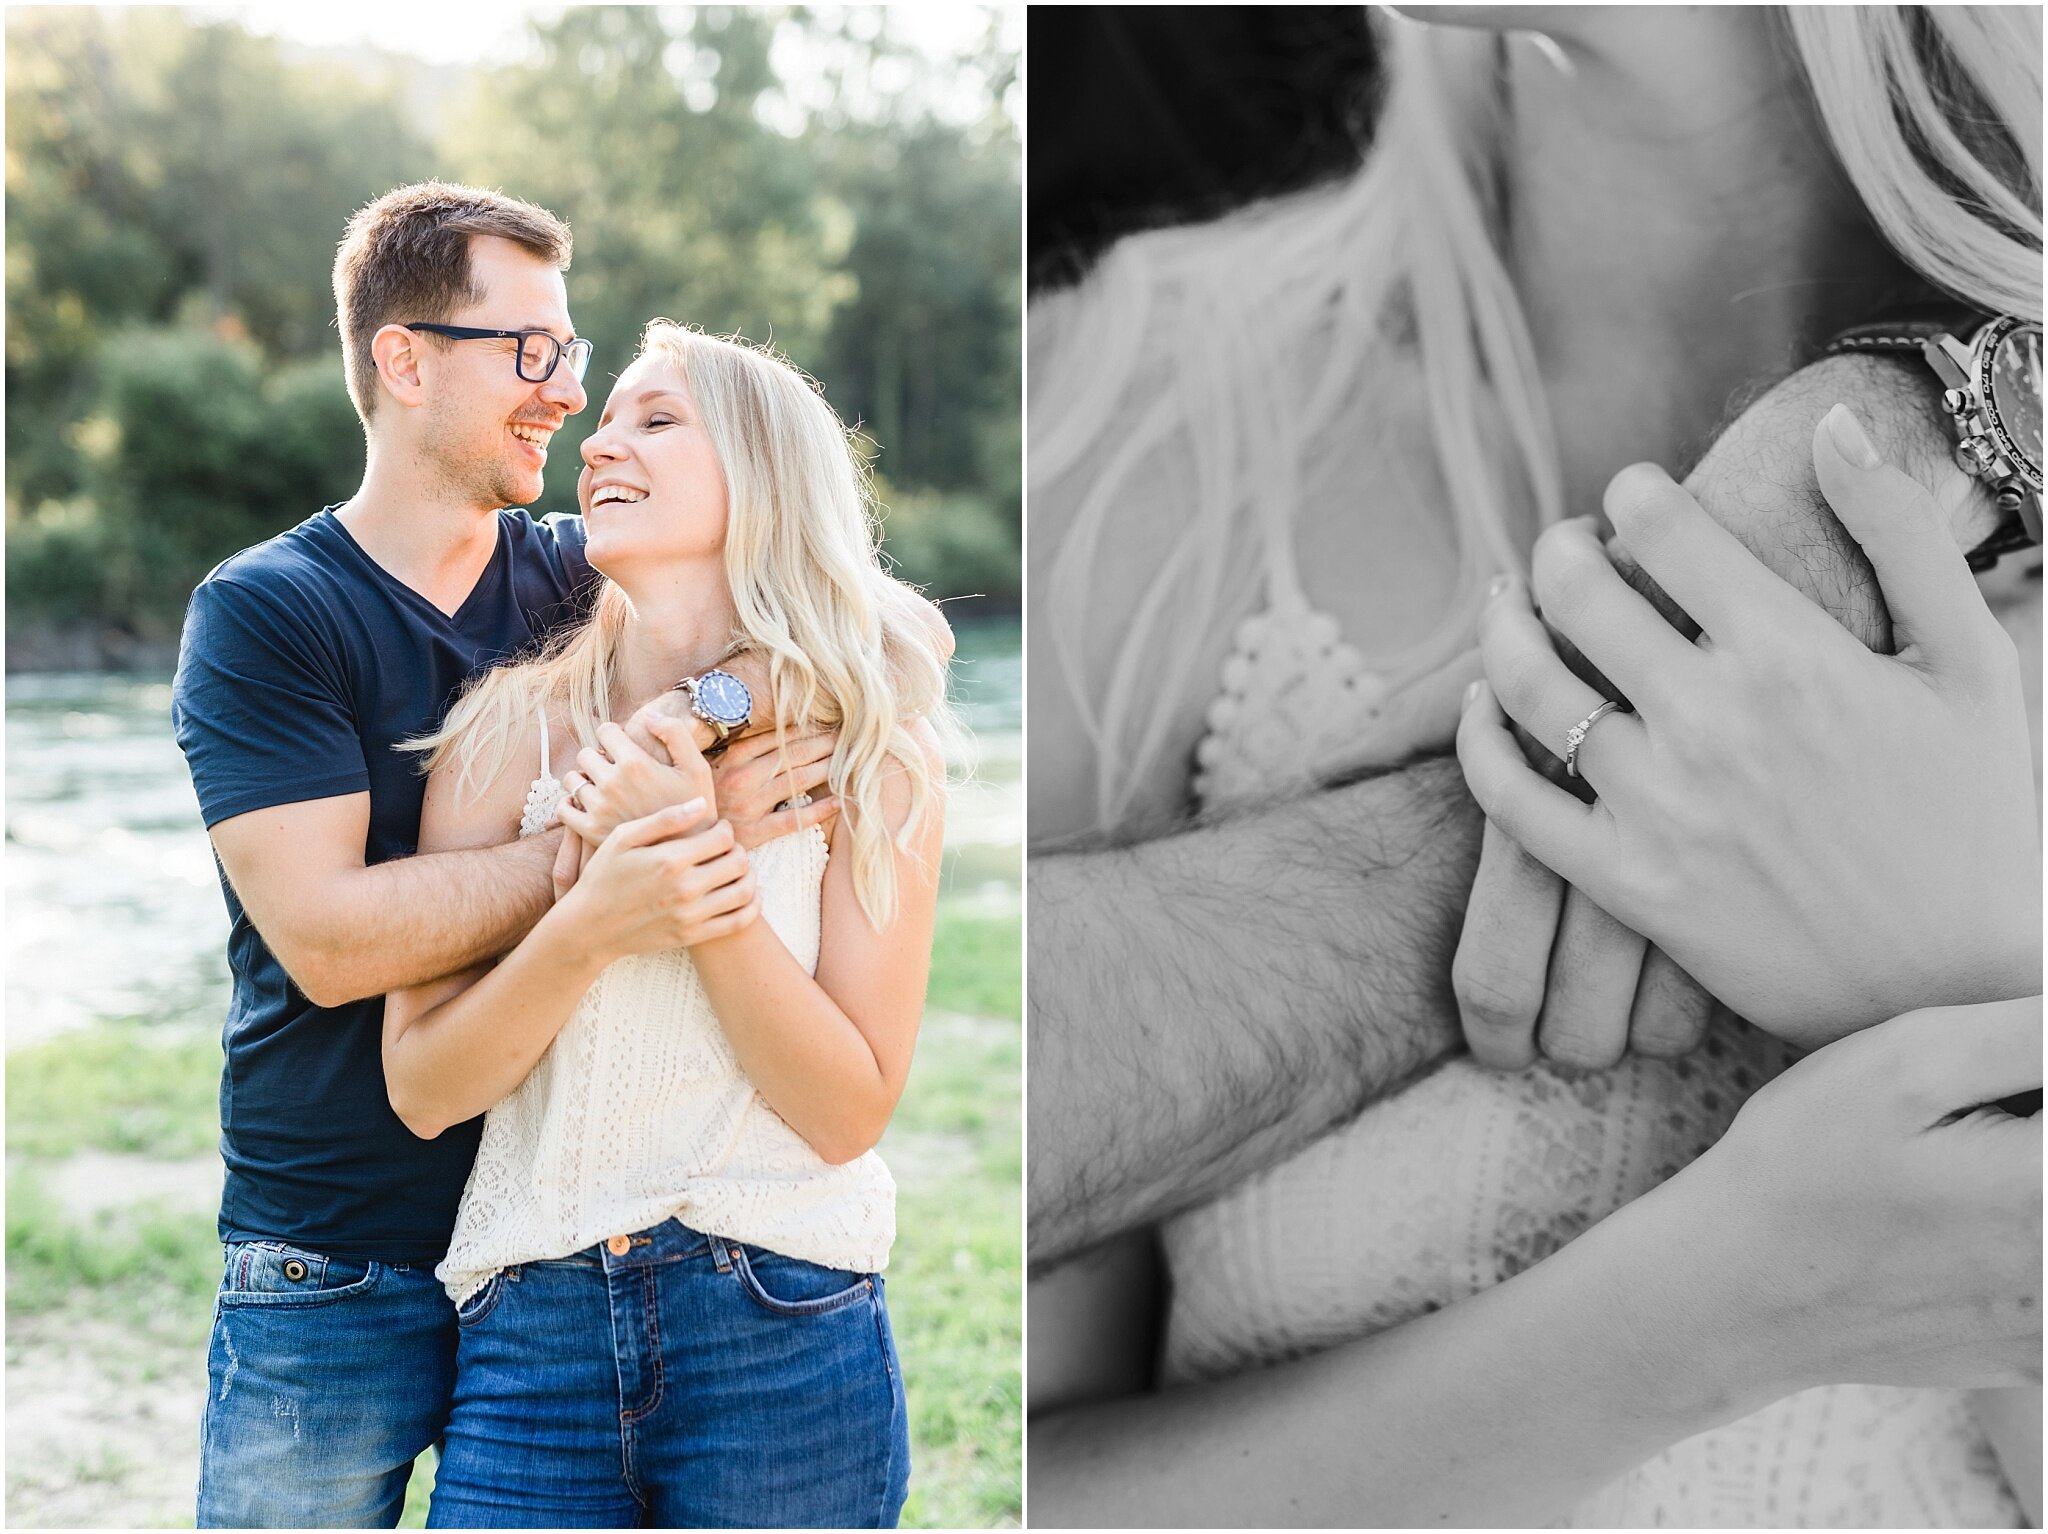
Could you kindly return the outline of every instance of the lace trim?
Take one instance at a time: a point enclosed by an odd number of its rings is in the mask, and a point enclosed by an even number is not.
[[[551,771],[549,735],[545,713],[537,714],[540,740],[541,772],[531,784],[523,808],[518,833],[522,839],[543,832],[558,823],[558,810],[566,796],[560,781]]]
[[[1307,780],[1306,764],[1321,755],[1318,748],[1362,729],[1377,717],[1388,689],[1388,678],[1368,667],[1362,653],[1342,639],[1336,619],[1295,597],[1242,621],[1220,672],[1220,690],[1205,712],[1207,728],[1195,749],[1194,793],[1205,803],[1297,787]]]

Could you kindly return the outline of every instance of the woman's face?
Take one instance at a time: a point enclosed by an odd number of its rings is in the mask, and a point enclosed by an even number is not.
[[[727,489],[722,468],[680,371],[657,353],[638,358],[617,380],[596,430],[583,444],[578,496],[588,532],[588,556],[593,566],[614,578],[627,565],[713,558],[723,555],[728,518]]]

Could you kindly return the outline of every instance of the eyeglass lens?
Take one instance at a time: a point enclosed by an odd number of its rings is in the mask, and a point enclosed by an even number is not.
[[[565,346],[558,339],[543,332],[528,332],[523,335],[518,361],[518,372],[523,379],[532,382],[544,382],[551,376],[559,358],[564,354],[574,377],[580,382],[583,378],[592,354],[592,344],[581,337]]]

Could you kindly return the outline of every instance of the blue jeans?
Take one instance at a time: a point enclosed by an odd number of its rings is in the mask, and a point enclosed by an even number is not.
[[[198,1527],[396,1527],[414,1459],[444,1431],[455,1379],[456,1316],[444,1289],[428,1270],[335,1259],[273,1241],[229,1244],[209,1350],[209,1392],[203,1416],[197,1518]]]
[[[908,1435],[904,1393],[879,1278],[821,1267],[668,1223],[561,1259],[528,1264],[500,1273],[461,1309],[456,1397],[432,1501],[429,1527],[894,1527],[908,1488]]]

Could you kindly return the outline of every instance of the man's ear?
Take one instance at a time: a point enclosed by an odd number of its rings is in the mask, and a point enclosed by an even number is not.
[[[391,324],[381,328],[372,339],[372,355],[384,388],[404,407],[416,407],[424,403],[425,386],[421,374],[421,342],[416,333],[402,326]]]

